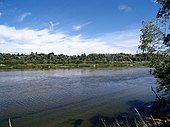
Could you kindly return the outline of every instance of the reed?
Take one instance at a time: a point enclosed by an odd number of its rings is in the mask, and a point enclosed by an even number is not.
[[[9,127],[13,127],[12,126],[10,119],[8,121]]]
[[[143,124],[143,127],[148,127],[148,126],[143,119],[141,115],[136,108],[134,108],[138,115],[140,119]]]

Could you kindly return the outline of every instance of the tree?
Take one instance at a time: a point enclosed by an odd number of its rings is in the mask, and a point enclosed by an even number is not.
[[[169,25],[170,7],[170,0],[157,0],[156,2],[160,4],[161,5],[160,10],[159,8],[156,18],[157,16],[157,21],[159,21],[159,23],[155,24],[154,22],[150,21],[146,22],[142,22],[143,27],[142,28],[141,30],[142,34],[140,37],[140,44],[139,49],[140,49],[144,52],[153,54],[154,53],[159,54],[154,56],[157,58],[152,60],[153,64],[152,64],[155,69],[153,74],[154,74],[156,78],[158,78],[159,83],[163,85],[165,87],[163,88],[168,88],[170,91],[169,87],[170,83],[170,36],[169,29],[170,29]],[[162,27],[163,25],[163,29]]]
[[[157,0],[156,2],[160,4],[162,6],[159,9],[158,13],[157,14],[157,18],[161,19],[164,22],[160,22],[165,24],[164,27],[165,25],[164,36],[164,40],[162,45],[166,46],[167,47],[165,51],[162,53],[167,57],[159,63],[156,67],[155,72],[156,78],[157,76],[160,80],[161,84],[166,85],[164,86],[169,86],[170,84],[170,35],[169,31],[170,27],[169,23],[170,9],[170,0]]]
[[[160,4],[161,5],[161,9],[160,7],[159,10],[157,14],[157,18],[161,19],[161,21],[164,25],[165,26],[164,30],[165,28],[164,39],[164,43],[162,44],[165,44],[168,48],[170,45],[170,34],[166,31],[169,31],[170,25],[169,27],[169,23],[168,19],[169,21],[170,11],[170,0],[157,0],[156,2]]]
[[[169,19],[170,11],[170,0],[156,0],[157,3],[161,4],[161,8],[159,8],[159,10],[157,14],[157,18],[164,18]]]
[[[162,42],[163,38],[163,34],[158,26],[155,25],[155,20],[151,20],[153,21],[146,21],[148,22],[143,21],[142,24],[142,29],[140,30],[142,34],[140,36],[140,44],[138,48],[141,50],[142,50],[143,53],[150,53],[148,54],[154,53],[160,49],[161,48],[160,45]]]

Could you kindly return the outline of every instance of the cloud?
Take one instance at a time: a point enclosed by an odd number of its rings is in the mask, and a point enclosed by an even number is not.
[[[105,35],[101,36],[101,39],[104,40],[102,41],[107,40],[106,42],[110,44],[111,47],[115,47],[119,52],[132,53],[136,53],[137,49],[138,50],[137,46],[138,48],[140,37],[140,33],[138,29],[134,29],[136,30],[130,30],[120,31],[111,33],[103,34]]]
[[[53,52],[56,54],[64,54],[75,55],[85,53],[87,54],[92,53],[118,53],[122,52],[127,53],[135,53],[137,49],[139,40],[139,34],[138,30],[134,30],[122,31],[111,33],[106,33],[99,37],[96,37],[86,38],[81,35],[73,36],[60,32],[51,33],[49,29],[44,29],[38,30],[25,28],[23,29],[16,29],[15,27],[11,27],[4,25],[0,25],[0,31],[2,31],[0,35],[0,52],[16,53],[16,52],[20,53],[24,53],[29,54],[27,53],[33,52],[46,53]]]
[[[0,17],[3,15],[1,11],[0,13]]]
[[[125,4],[121,4],[123,5],[119,5],[118,8],[119,10],[127,12],[131,11],[133,9],[131,7]]]
[[[82,29],[84,27],[90,24],[91,24],[91,22],[87,22],[87,23],[77,25],[73,25],[72,28],[74,31],[78,31]]]
[[[83,27],[80,25],[76,25],[72,27],[73,29],[73,30],[77,31],[81,29]]]
[[[26,12],[22,14],[18,17],[18,21],[20,22],[24,21],[26,17],[30,16],[32,14],[30,12]]]

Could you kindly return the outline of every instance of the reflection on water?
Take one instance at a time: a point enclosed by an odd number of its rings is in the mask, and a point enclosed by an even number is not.
[[[56,70],[22,71],[12,71],[0,72],[0,127],[7,127],[7,119],[10,118],[14,126],[19,127],[77,127],[75,126],[88,127],[93,126],[93,123],[91,121],[94,116],[105,116],[112,117],[121,113],[133,114],[131,102],[135,100],[143,102],[153,101],[154,95],[151,91],[150,86],[156,87],[156,81],[153,76],[149,75],[149,68],[108,68],[104,69],[60,69]]]

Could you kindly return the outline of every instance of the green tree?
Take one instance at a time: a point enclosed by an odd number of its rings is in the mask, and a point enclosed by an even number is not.
[[[140,36],[140,44],[138,48],[141,50],[142,50],[143,53],[147,53],[151,54],[156,52],[160,50],[162,46],[161,45],[161,44],[163,40],[163,34],[159,27],[155,25],[155,20],[151,20],[153,21],[146,21],[148,22],[143,21],[142,24],[142,29],[140,30],[142,34]]]
[[[170,43],[169,24],[170,8],[170,0],[157,0],[156,2],[160,4],[161,6],[159,10],[158,9],[157,17],[158,21],[156,25],[156,23],[151,21],[141,23],[143,24],[143,26],[141,30],[142,34],[140,37],[140,41],[139,50],[140,48],[143,52],[150,53],[157,53],[155,54],[154,55],[154,59],[152,60],[152,64],[155,69],[153,74],[158,78],[159,83],[163,85],[164,88],[168,88],[170,91],[169,87],[170,83]]]
[[[157,65],[156,66],[155,72],[155,76],[159,78],[161,84],[165,85],[167,88],[170,84],[170,31],[169,33],[170,27],[168,26],[170,26],[169,22],[170,10],[170,0],[157,0],[156,2],[160,4],[161,6],[158,11],[157,16],[157,18],[159,18],[161,22],[164,26],[164,40],[162,45],[167,47],[165,49],[165,51],[164,49],[163,55],[167,57],[165,58]]]
[[[168,47],[170,46],[170,33],[168,32],[170,27],[169,23],[170,9],[170,0],[157,0],[156,2],[160,4],[161,6],[159,9],[158,13],[157,14],[157,18],[160,19],[161,19],[161,23],[164,24],[164,43],[162,43]]]

